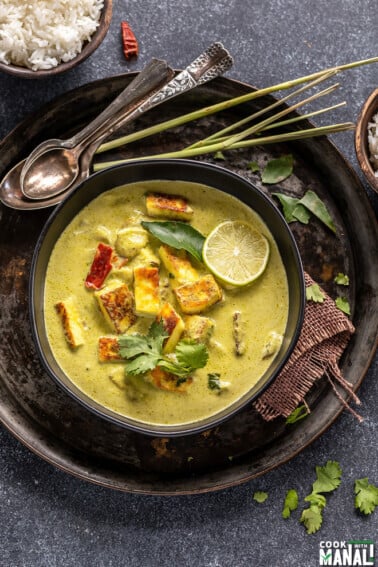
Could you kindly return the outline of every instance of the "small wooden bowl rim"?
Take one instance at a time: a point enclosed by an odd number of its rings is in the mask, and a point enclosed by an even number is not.
[[[101,44],[107,33],[112,19],[112,4],[113,0],[104,0],[104,4],[100,17],[99,24],[90,41],[86,42],[81,52],[74,58],[66,62],[60,63],[55,67],[51,69],[46,69],[34,71],[28,68],[10,64],[0,63],[0,71],[23,78],[32,79],[37,79],[50,77],[69,70],[82,62],[90,56],[99,46]]]
[[[378,177],[375,176],[373,168],[369,158],[370,154],[368,146],[368,139],[367,130],[369,121],[371,121],[372,116],[378,112],[378,87],[368,97],[362,108],[357,121],[355,133],[355,151],[361,168],[367,180],[373,189],[378,192]]]

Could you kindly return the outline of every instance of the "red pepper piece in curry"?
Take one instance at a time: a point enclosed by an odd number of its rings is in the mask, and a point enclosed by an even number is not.
[[[124,55],[127,60],[133,57],[138,55],[139,49],[138,42],[133,31],[127,21],[122,21],[121,24],[122,41],[123,51]]]
[[[112,267],[111,258],[112,260],[113,251],[112,247],[104,244],[103,243],[99,243],[97,248],[95,254],[90,270],[86,278],[85,282],[85,286],[90,289],[91,288],[96,290],[100,289]]]

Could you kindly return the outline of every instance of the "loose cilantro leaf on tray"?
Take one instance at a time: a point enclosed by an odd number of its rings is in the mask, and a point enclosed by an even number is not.
[[[268,493],[261,491],[256,491],[253,496],[253,498],[256,502],[261,503],[265,502],[266,501],[268,497]]]
[[[318,303],[323,303],[325,299],[325,296],[321,290],[318,284],[312,284],[306,288],[306,297],[307,301],[312,301]]]
[[[350,306],[348,300],[344,297],[337,297],[335,301],[336,307],[347,315],[350,315],[351,313]]]
[[[355,500],[355,507],[363,513],[367,515],[372,513],[378,505],[378,487],[374,486],[373,484],[369,484],[368,478],[362,478],[355,481],[354,491],[356,495]]]
[[[334,282],[338,285],[348,286],[350,282],[349,281],[349,276],[345,274],[339,272],[335,277],[334,280]]]
[[[163,348],[164,342],[168,335],[165,330],[163,323],[153,322],[147,335],[136,334],[124,335],[119,338],[120,354],[126,361],[126,372],[131,375],[137,375],[144,374],[158,366],[171,373],[179,377],[183,378],[187,376],[196,369],[204,367],[207,363],[208,357],[208,351],[204,344],[183,340],[178,343],[173,354],[167,355],[163,354]]]
[[[296,510],[298,506],[298,494],[296,490],[292,489],[291,489],[287,491],[282,512],[282,516],[285,520],[286,519],[290,517],[292,511]]]
[[[313,485],[313,492],[316,493],[330,492],[336,489],[340,485],[341,481],[341,477],[342,471],[339,463],[335,461],[328,461],[323,467],[317,466],[316,471],[317,478]]]
[[[308,409],[307,409],[306,405],[303,404],[299,406],[286,418],[286,424],[293,424],[303,419],[309,415]]]
[[[312,534],[316,532],[320,529],[323,520],[322,513],[321,509],[317,506],[311,506],[303,511],[300,520],[304,525],[308,534]]]
[[[178,221],[154,221],[152,222],[142,221],[141,224],[145,229],[162,242],[174,248],[186,250],[188,252],[199,261],[202,261],[202,251],[205,240],[205,238],[200,232],[190,225],[184,222]]]

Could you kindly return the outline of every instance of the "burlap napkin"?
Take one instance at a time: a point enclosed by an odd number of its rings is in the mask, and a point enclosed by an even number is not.
[[[339,360],[355,330],[350,320],[336,306],[333,300],[323,291],[325,298],[324,303],[306,302],[304,322],[299,339],[295,348],[284,368],[273,383],[258,399],[254,405],[257,410],[265,420],[269,421],[279,416],[288,417],[299,404],[304,402],[305,395],[319,378],[325,375],[328,379],[336,395],[345,406],[360,420],[363,420],[349,405],[341,395],[338,388],[342,387],[356,404],[360,403],[350,383],[344,379],[338,365]],[[305,273],[306,288],[314,283],[310,276]]]

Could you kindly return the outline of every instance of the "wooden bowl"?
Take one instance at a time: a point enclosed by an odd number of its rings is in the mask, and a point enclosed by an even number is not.
[[[374,170],[371,162],[369,158],[370,154],[368,144],[368,124],[376,113],[378,113],[378,87],[370,95],[363,106],[357,121],[355,133],[355,149],[359,164],[368,182],[373,189],[378,193],[378,177],[374,174]]]
[[[108,31],[111,22],[112,14],[112,0],[104,0],[104,6],[100,17],[99,24],[94,34],[92,35],[91,40],[84,43],[82,50],[78,55],[69,61],[60,63],[57,66],[50,69],[46,69],[34,71],[26,67],[10,64],[0,63],[0,72],[3,72],[24,78],[31,79],[47,78],[69,70],[75,67],[86,59],[100,46]]]

